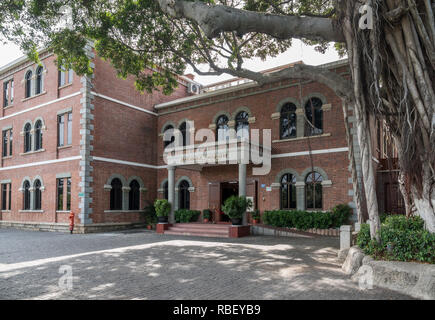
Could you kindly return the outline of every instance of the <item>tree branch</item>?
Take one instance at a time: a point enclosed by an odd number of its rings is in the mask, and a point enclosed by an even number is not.
[[[304,17],[280,15],[275,15],[264,13],[248,11],[222,5],[208,5],[202,2],[196,1],[174,0],[158,0],[160,6],[162,11],[174,17],[190,19],[198,23],[206,35],[210,38],[218,37],[222,32],[229,32],[234,31],[240,36],[252,32],[256,32],[269,35],[278,39],[302,38],[315,41],[323,41],[344,42],[344,37],[341,31],[334,27],[333,20],[328,18],[312,17]]]

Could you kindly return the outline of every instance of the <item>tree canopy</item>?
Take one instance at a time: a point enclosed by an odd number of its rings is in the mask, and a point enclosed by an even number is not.
[[[435,67],[435,41],[434,0],[73,0],[3,0],[0,4],[0,37],[20,44],[33,60],[37,60],[37,45],[50,47],[64,66],[73,66],[76,73],[85,74],[92,72],[84,48],[85,43],[90,40],[94,42],[96,51],[102,58],[109,59],[121,77],[135,76],[137,90],[150,91],[160,88],[168,95],[177,84],[174,74],[182,74],[189,64],[199,75],[220,75],[224,73],[254,80],[260,85],[284,79],[307,79],[327,85],[349,106],[354,106],[358,141],[361,149],[363,180],[373,237],[379,228],[378,206],[375,189],[375,171],[373,163],[369,117],[381,117],[389,127],[399,151],[401,191],[405,199],[408,213],[413,210],[423,217],[429,230],[435,232],[435,91],[434,85]],[[275,56],[287,50],[295,38],[314,45],[321,52],[333,43],[339,52],[348,54],[351,82],[330,70],[301,64],[270,74],[255,72],[244,67],[244,61],[254,57],[264,59]],[[210,66],[206,72],[200,67],[201,63]],[[153,72],[143,72],[147,68]]]

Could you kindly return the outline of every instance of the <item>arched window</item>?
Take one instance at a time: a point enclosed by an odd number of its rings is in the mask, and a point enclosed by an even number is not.
[[[179,185],[179,209],[190,209],[190,193],[188,189],[189,189],[189,183],[185,180],[183,180]]]
[[[37,210],[41,210],[42,195],[41,192],[41,183],[39,179],[37,179],[34,183],[34,209]]]
[[[31,125],[32,124],[28,123],[25,125],[24,132],[24,152],[30,152],[32,149],[32,140]]]
[[[306,209],[323,209],[322,192],[322,185],[323,177],[317,172],[312,172],[307,175],[305,182],[306,184],[305,189]]]
[[[35,150],[43,149],[42,148],[42,122],[43,121],[39,120],[35,123]]]
[[[229,139],[229,135],[228,133],[229,129],[228,122],[229,120],[227,116],[225,115],[220,115],[216,122],[217,137],[217,141],[225,141]]]
[[[243,111],[237,114],[236,119],[236,127],[237,137],[240,138],[244,138],[249,139],[249,115],[247,112]]]
[[[36,75],[36,79],[35,94],[39,94],[42,93],[43,89],[43,67],[41,66],[37,68]]]
[[[166,181],[163,186],[164,198],[164,199],[168,200],[168,182]]]
[[[281,184],[280,191],[281,197],[280,202],[280,206],[282,210],[289,210],[296,209],[296,178],[294,175],[290,174],[284,174],[281,179]]]
[[[25,76],[25,98],[29,98],[32,94],[32,71],[28,71]]]
[[[122,183],[120,179],[116,178],[114,178],[111,183],[110,200],[110,210],[122,210]]]
[[[187,124],[188,123],[184,122],[180,125],[179,129],[182,135],[182,140],[183,146],[187,146],[188,142],[187,131]]]
[[[164,140],[164,149],[169,145],[175,141],[174,131],[174,127],[172,125],[168,125],[164,130],[164,139],[166,135],[166,138],[169,138],[170,135],[170,139],[169,141],[165,141],[165,139]]]
[[[280,138],[282,139],[286,139],[295,138],[297,133],[296,131],[297,125],[296,106],[292,103],[287,103],[281,108],[280,117]]]
[[[30,210],[30,183],[27,179],[23,184],[23,193],[24,197],[23,198],[23,210]]]
[[[323,133],[323,112],[322,108],[323,102],[318,98],[310,98],[308,102],[306,103],[305,107],[306,123],[305,128],[306,136],[319,135]]]
[[[132,180],[129,186],[130,187],[129,196],[129,210],[139,210],[140,206],[140,187],[139,183],[135,180]]]

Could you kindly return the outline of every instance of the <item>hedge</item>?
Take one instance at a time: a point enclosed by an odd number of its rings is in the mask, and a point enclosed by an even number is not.
[[[337,228],[346,223],[352,214],[352,209],[347,205],[338,205],[330,212],[300,211],[286,211],[282,210],[272,211],[264,211],[262,218],[264,224],[276,227],[287,228],[294,228],[302,230],[305,230],[313,228],[322,229]]]
[[[196,222],[198,219],[201,213],[200,211],[194,210],[180,209],[176,211],[175,212],[175,221],[178,223],[183,223]]]
[[[388,216],[381,226],[380,232],[381,244],[379,244],[370,238],[370,229],[368,224],[363,224],[357,238],[357,245],[362,249],[364,253],[372,256],[376,259],[400,261],[414,261],[431,263],[435,263],[435,235],[424,229],[424,221],[419,217],[406,218],[404,215]]]

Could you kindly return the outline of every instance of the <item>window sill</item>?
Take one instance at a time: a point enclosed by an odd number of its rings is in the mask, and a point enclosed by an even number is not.
[[[42,93],[36,95],[30,96],[32,97],[25,98],[20,101],[25,102],[32,99],[43,95],[47,93],[47,91],[43,91]]]
[[[9,213],[12,211],[10,210],[0,210],[0,212]]]
[[[146,211],[142,210],[104,210],[104,213],[143,213]]]
[[[65,210],[67,211],[63,210],[56,210],[56,213],[71,213],[71,210]]]
[[[19,210],[19,213],[44,213],[44,210]]]
[[[2,158],[3,160],[12,159],[13,156],[11,155],[9,156],[3,156]]]
[[[2,108],[5,110],[12,108],[14,106],[12,103],[11,105],[5,106]]]
[[[40,153],[45,151],[45,149],[38,149],[40,150],[31,151],[23,153],[20,153],[21,156],[33,154]]]
[[[73,83],[72,82],[67,84],[66,84],[58,87],[59,90],[72,86]]]
[[[275,140],[272,141],[272,143],[283,143],[295,141],[299,141],[304,140],[318,138],[326,137],[330,137],[331,135],[331,133],[325,133],[325,134],[309,136],[302,137],[298,137],[289,139]]]
[[[57,147],[58,150],[69,149],[67,148],[72,148],[72,147],[71,143],[70,145],[60,146]]]

